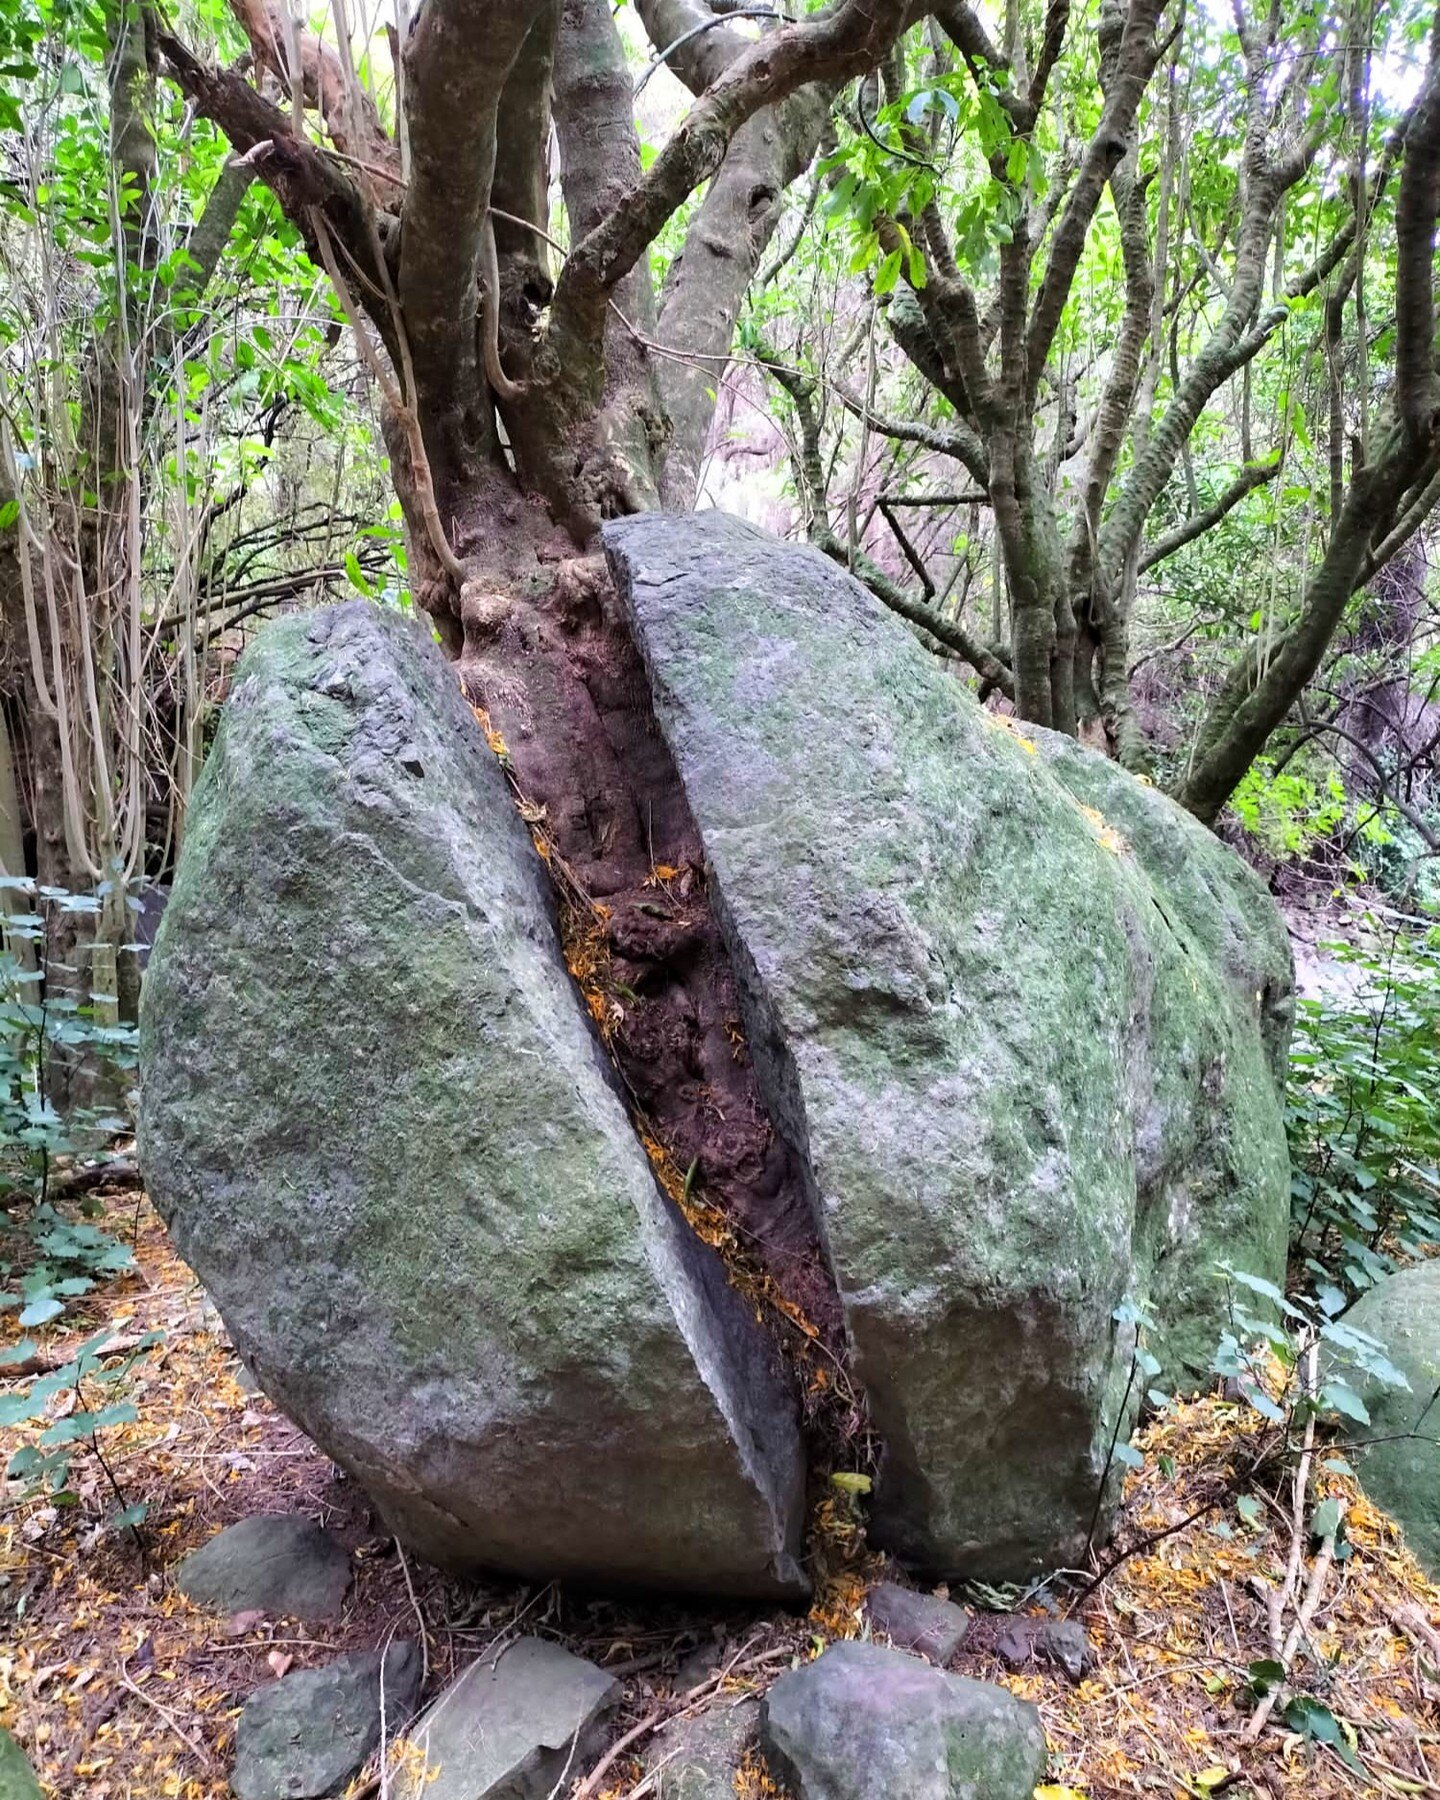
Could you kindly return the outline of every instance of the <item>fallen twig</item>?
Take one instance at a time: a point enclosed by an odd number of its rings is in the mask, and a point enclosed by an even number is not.
[[[121,1684],[156,1712],[168,1727],[200,1760],[207,1769],[215,1769],[215,1760],[205,1746],[188,1732],[169,1711],[134,1682],[122,1666],[120,1673]]]

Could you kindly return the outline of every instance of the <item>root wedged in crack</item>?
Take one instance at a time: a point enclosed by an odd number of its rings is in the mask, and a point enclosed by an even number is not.
[[[659,1184],[757,1317],[795,1377],[810,1475],[811,1555],[833,1563],[835,1506],[859,1502],[830,1486],[832,1473],[873,1474],[879,1460],[863,1396],[854,1384],[843,1317],[804,1169],[767,1108],[751,1057],[736,981],[708,885],[703,848],[676,770],[654,720],[647,679],[618,611],[603,561],[579,559],[599,601],[591,611],[546,607],[545,596],[517,603],[503,628],[461,656],[461,682],[554,884],[565,959],[608,1055]],[[559,590],[569,596],[580,577],[571,563]]]

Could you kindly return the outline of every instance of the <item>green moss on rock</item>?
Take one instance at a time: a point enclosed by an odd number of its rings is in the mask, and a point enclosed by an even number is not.
[[[188,838],[147,976],[141,1031],[141,1153],[152,1194],[262,1385],[327,1451],[368,1487],[399,1536],[444,1564],[745,1594],[796,1593],[801,1464],[793,1396],[758,1328],[658,1190],[565,969],[534,849],[440,653],[409,622],[358,603],[287,619],[265,631],[245,659],[193,803]]]
[[[646,514],[605,527],[606,548],[650,674],[657,713],[706,845],[711,884],[738,977],[752,1047],[771,1114],[813,1173],[814,1202],[885,1457],[873,1520],[884,1543],[935,1572],[1010,1575],[1081,1556],[1128,1371],[1134,1334],[1111,1317],[1123,1298],[1154,1302],[1172,1378],[1206,1361],[1222,1324],[1221,1255],[1275,1279],[1282,1269],[1288,1186],[1280,1085],[1291,985],[1290,953],[1273,906],[1236,859],[1169,801],[1064,739],[1003,728],[858,584],[815,553],[712,512],[691,518]]]

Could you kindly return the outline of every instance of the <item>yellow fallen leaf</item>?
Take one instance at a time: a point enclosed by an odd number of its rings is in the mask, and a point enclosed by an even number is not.
[[[1034,1800],[1087,1800],[1087,1796],[1080,1790],[1064,1785],[1049,1784],[1038,1786],[1034,1789]]]

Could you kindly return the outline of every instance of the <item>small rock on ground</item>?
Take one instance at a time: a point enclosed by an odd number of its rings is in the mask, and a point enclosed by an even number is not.
[[[1094,1654],[1082,1626],[1076,1622],[1017,1618],[1009,1624],[996,1642],[996,1651],[1010,1668],[1019,1668],[1034,1658],[1054,1663],[1061,1667],[1072,1683],[1078,1684],[1094,1666]]]
[[[747,1699],[736,1702],[722,1699],[696,1716],[673,1720],[658,1733],[645,1760],[646,1776],[654,1776],[656,1800],[735,1800],[735,1775],[746,1748],[756,1740],[760,1703]]]
[[[711,1638],[703,1641],[685,1655],[677,1667],[674,1679],[674,1689],[677,1694],[684,1694],[707,1680],[721,1665],[726,1648],[721,1641]]]
[[[386,1733],[398,1731],[408,1719],[418,1695],[423,1665],[415,1644],[397,1640],[383,1654],[377,1651],[341,1657],[321,1668],[298,1671],[261,1687],[247,1700],[237,1728],[235,1764],[230,1784],[238,1800],[318,1800],[339,1793],[356,1775],[380,1742],[383,1704]]]
[[[997,1686],[949,1674],[913,1657],[868,1642],[835,1643],[811,1664],[780,1677],[762,1702],[761,1744],[774,1774],[788,1783],[798,1800],[1029,1800],[1045,1769],[1046,1745],[1037,1710]]]
[[[912,1651],[940,1665],[948,1664],[969,1631],[972,1615],[959,1605],[887,1582],[878,1584],[868,1596],[867,1610],[872,1629],[886,1636],[896,1649]]]
[[[228,1527],[181,1563],[176,1579],[181,1591],[194,1602],[230,1614],[254,1610],[313,1622],[338,1618],[352,1577],[349,1554],[340,1542],[309,1518],[298,1514],[257,1515]]]
[[[507,1648],[497,1660],[483,1659],[471,1665],[413,1726],[403,1751],[395,1757],[390,1783],[397,1800],[547,1800],[583,1774],[603,1749],[608,1733],[608,1716],[620,1697],[620,1684],[603,1670],[546,1640],[524,1637]]]

